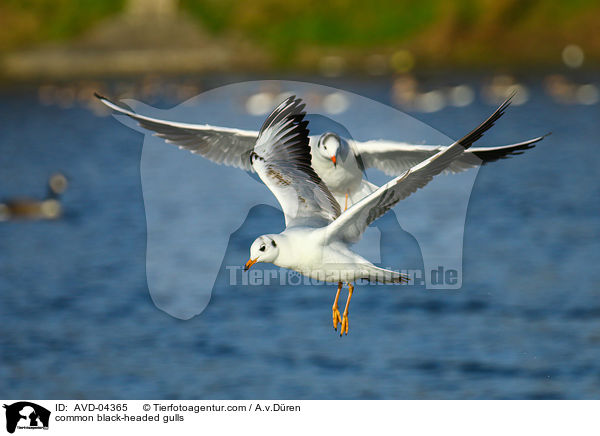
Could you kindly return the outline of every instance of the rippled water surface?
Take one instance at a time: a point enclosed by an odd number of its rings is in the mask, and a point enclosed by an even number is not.
[[[600,186],[599,177],[600,105],[559,105],[543,93],[536,79],[530,79],[530,101],[517,107],[486,137],[490,144],[533,137],[551,130],[554,134],[525,155],[480,168],[469,205],[465,227],[463,288],[459,291],[428,291],[417,287],[358,287],[351,305],[350,335],[341,339],[331,328],[331,304],[336,287],[229,286],[226,268],[220,271],[207,310],[189,321],[173,318],[157,308],[149,295],[145,270],[146,222],[140,177],[142,136],[111,118],[100,118],[83,108],[62,109],[39,104],[35,90],[3,91],[0,97],[0,197],[44,196],[44,179],[58,168],[67,174],[71,184],[63,199],[65,218],[54,222],[0,222],[0,354],[0,391],[12,398],[145,398],[219,399],[238,398],[450,399],[483,398],[596,398],[600,397]],[[284,225],[281,214],[269,206],[258,206],[250,211],[251,226],[242,226],[230,239],[225,262],[245,262],[251,241],[263,230]],[[470,106],[414,116],[454,138],[464,133],[461,124],[480,119],[492,109],[477,98]],[[383,81],[367,83],[355,81],[338,85],[389,104],[390,83]],[[200,253],[211,249],[203,241],[193,240]],[[210,178],[220,178],[221,167],[214,165]],[[215,182],[209,187],[217,195],[226,195]],[[410,240],[395,249],[410,252]],[[201,222],[209,236],[212,223]]]

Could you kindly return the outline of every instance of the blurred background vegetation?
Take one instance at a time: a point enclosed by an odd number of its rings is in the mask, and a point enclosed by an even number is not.
[[[600,58],[600,2],[593,0],[374,0],[367,2],[356,0],[309,0],[299,1],[255,0],[248,2],[237,0],[3,0],[0,4],[0,55],[49,46],[68,46],[86,38],[91,29],[134,11],[154,10],[155,15],[184,18],[197,28],[205,43],[196,45],[213,46],[219,51],[230,51],[233,57],[243,61],[238,69],[292,68],[315,69],[325,56],[334,55],[342,59],[348,71],[364,64],[366,56],[377,52],[388,59],[399,49],[410,51],[409,57],[402,55],[391,61],[399,70],[415,68],[494,68],[499,66],[512,68],[549,67],[562,64],[561,53],[565,46],[575,45],[583,50],[587,66],[598,65]],[[188,44],[194,38],[178,35],[169,36],[169,32],[160,37],[175,48]],[[110,49],[126,48],[131,38],[125,32],[111,44]],[[144,32],[138,25],[133,32],[139,38],[144,38]],[[127,28],[129,22],[120,20],[113,27]],[[148,40],[152,40],[153,26],[147,26]]]
[[[81,34],[93,24],[109,16],[122,11],[126,0],[1,0],[0,5],[0,49],[7,50],[27,47],[47,40],[54,41],[67,40]]]
[[[188,11],[209,30],[216,34],[235,32],[255,40],[272,50],[285,60],[304,46],[367,50],[386,49],[399,44],[412,48],[431,65],[446,62],[468,65],[483,65],[487,62],[536,62],[553,63],[560,62],[559,52],[554,47],[575,42],[597,55],[600,51],[600,3],[596,0],[419,0],[375,0],[371,1],[349,0],[288,2],[273,0],[252,1],[252,7],[240,0],[181,0],[181,7]]]

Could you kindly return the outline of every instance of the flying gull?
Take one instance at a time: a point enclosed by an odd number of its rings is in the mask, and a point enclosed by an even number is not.
[[[284,214],[286,229],[278,234],[268,234],[258,237],[251,246],[249,259],[245,266],[245,271],[258,262],[265,262],[296,271],[308,277],[339,284],[332,308],[332,319],[335,330],[341,324],[340,335],[349,333],[348,315],[350,302],[354,289],[354,282],[361,279],[386,283],[402,283],[408,281],[408,277],[402,273],[378,267],[353,251],[349,245],[358,241],[369,224],[384,214],[398,202],[428,184],[434,176],[446,170],[501,117],[510,103],[509,97],[491,116],[463,138],[408,169],[398,176],[355,203],[343,212],[327,186],[311,166],[311,149],[303,102],[293,96],[285,100],[271,113],[262,126],[255,144],[248,157],[251,167],[272,192],[280,204]],[[339,311],[338,302],[343,283],[347,283],[349,290],[345,308],[342,315]]]

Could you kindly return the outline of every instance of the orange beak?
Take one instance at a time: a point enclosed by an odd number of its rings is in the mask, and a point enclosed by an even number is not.
[[[244,271],[246,271],[253,265],[257,262],[258,258],[256,259],[249,259],[247,263],[246,263],[244,267]]]
[[[334,164],[335,167],[337,165],[337,161],[336,163],[337,159],[335,155],[331,157],[331,159]]]

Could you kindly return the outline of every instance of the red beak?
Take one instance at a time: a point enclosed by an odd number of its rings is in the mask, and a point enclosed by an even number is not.
[[[335,167],[337,165],[337,161],[336,163],[337,159],[335,155],[331,157],[331,159],[334,164]]]

